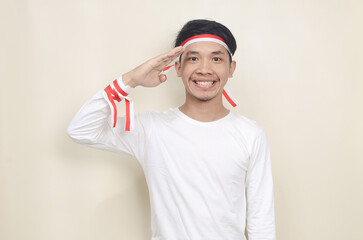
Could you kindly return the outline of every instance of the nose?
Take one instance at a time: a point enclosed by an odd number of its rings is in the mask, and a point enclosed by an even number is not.
[[[213,71],[212,70],[211,62],[207,60],[201,60],[198,65],[197,71],[196,72],[200,74],[206,75],[208,74],[212,74]]]

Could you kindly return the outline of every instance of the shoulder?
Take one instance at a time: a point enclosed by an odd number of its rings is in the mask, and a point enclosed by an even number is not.
[[[174,108],[170,108],[164,111],[154,110],[145,111],[145,112],[136,113],[135,116],[137,120],[142,122],[145,123],[145,122],[156,123],[165,121],[168,122],[172,122],[175,118],[176,120],[177,116],[176,112]]]
[[[254,120],[252,120],[240,114],[236,113],[232,113],[232,118],[231,116],[234,133],[234,134],[239,136],[239,137],[243,139],[244,143],[245,143],[250,154],[253,155],[254,149],[258,146],[262,144],[268,144],[267,136],[266,135],[265,131],[262,126],[261,126]]]
[[[238,113],[232,112],[231,115],[231,124],[233,124],[233,127],[240,131],[242,131],[250,135],[259,135],[264,132],[264,129],[254,120],[252,120]]]
[[[245,142],[251,147],[257,142],[263,138],[265,142],[267,139],[265,131],[262,126],[255,121],[248,118],[240,114],[236,113],[233,112],[231,118],[231,126],[234,132],[234,134],[239,136],[244,139]]]

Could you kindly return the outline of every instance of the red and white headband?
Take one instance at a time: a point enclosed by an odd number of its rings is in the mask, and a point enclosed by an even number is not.
[[[232,55],[232,54],[228,46],[224,40],[220,37],[215,35],[207,34],[203,34],[199,35],[196,35],[189,38],[184,41],[181,45],[181,46],[185,46],[185,47],[193,43],[198,42],[206,41],[218,43],[219,44],[226,48],[230,55]]]

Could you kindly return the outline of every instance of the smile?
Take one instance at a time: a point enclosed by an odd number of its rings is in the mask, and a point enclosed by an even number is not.
[[[194,81],[196,84],[201,85],[208,86],[206,85],[211,85],[215,83],[215,81]]]
[[[207,88],[211,87],[215,85],[216,81],[201,81],[193,80],[194,84],[199,87],[203,88]]]

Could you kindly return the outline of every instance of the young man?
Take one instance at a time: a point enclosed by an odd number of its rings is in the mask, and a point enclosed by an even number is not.
[[[116,152],[132,154],[139,161],[143,169],[149,189],[151,208],[152,240],[244,240],[246,231],[249,240],[275,240],[275,232],[272,176],[268,145],[265,134],[261,127],[254,122],[225,108],[222,101],[224,87],[236,68],[236,62],[231,60],[236,48],[235,38],[226,27],[217,22],[205,20],[194,20],[185,24],[176,40],[176,48],[150,60],[124,75],[99,92],[81,108],[68,127],[68,135],[77,142],[93,147]],[[178,108],[172,108],[165,112],[151,111],[137,114],[133,119],[132,104],[128,94],[136,86],[156,87],[167,79],[163,71],[176,57],[175,68],[185,87],[186,94],[185,103]],[[116,105],[122,98],[126,103],[126,116],[116,118],[117,112]]]

